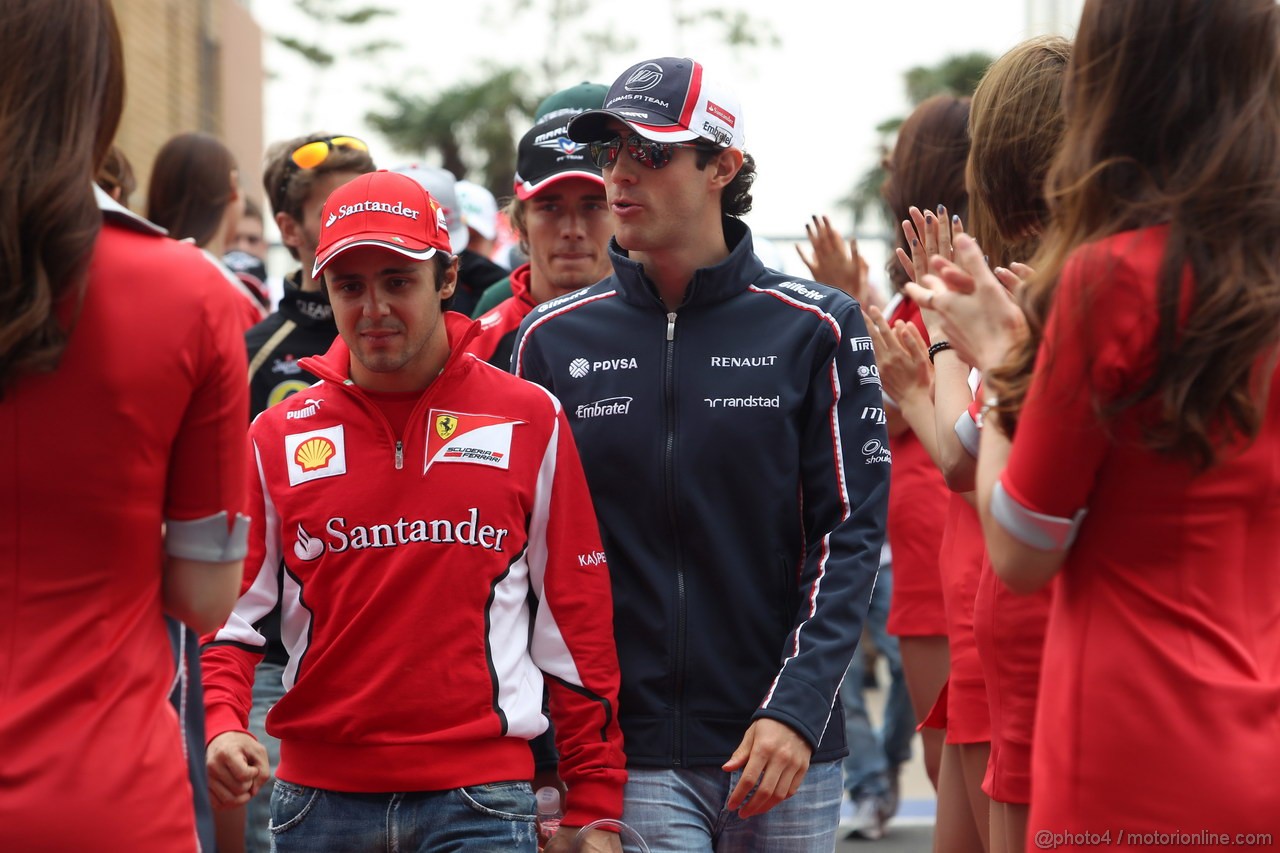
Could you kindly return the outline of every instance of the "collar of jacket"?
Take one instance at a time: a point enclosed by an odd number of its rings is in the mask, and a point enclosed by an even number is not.
[[[300,287],[301,277],[301,269],[284,279],[284,291],[277,309],[288,319],[305,328],[324,327],[332,328],[336,336],[336,326],[333,319],[332,309],[325,288],[312,292],[302,291]]]
[[[509,277],[512,294],[518,301],[531,309],[536,306],[530,290],[531,265],[527,262],[512,271]]]
[[[697,269],[687,285],[684,299],[678,309],[721,302],[742,292],[763,273],[764,266],[754,253],[750,229],[737,218],[721,217],[726,242],[730,249],[729,255],[717,264]],[[625,302],[646,307],[662,304],[655,285],[645,274],[641,263],[633,261],[612,237],[609,244],[609,254],[614,270],[619,295]]]
[[[446,311],[443,316],[450,349],[450,353],[438,378],[450,376],[476,361],[475,357],[465,351],[469,343],[481,331],[479,322],[457,312]],[[350,352],[340,334],[324,355],[305,357],[298,362],[301,368],[326,381],[345,386],[350,382]]]

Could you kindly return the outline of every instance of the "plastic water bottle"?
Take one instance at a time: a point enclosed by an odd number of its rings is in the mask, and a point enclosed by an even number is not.
[[[538,841],[540,850],[546,844],[560,827],[563,817],[561,805],[560,791],[555,788],[548,786],[539,789],[535,794],[536,802],[536,817]]]
[[[617,832],[625,850],[632,851],[636,853],[650,853],[648,846],[638,832],[619,820],[607,819],[602,819],[586,825],[582,830],[571,847],[571,851],[581,851],[585,839],[588,833],[597,829]]]

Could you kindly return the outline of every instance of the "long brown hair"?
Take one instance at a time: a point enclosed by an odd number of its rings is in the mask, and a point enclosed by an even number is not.
[[[123,109],[124,83],[121,40],[108,0],[6,0],[0,7],[0,136],[6,171],[0,183],[0,394],[22,374],[55,369],[70,332],[58,320],[58,308],[69,295],[77,311],[82,299],[87,265],[102,222],[93,189],[94,176],[108,151]]]
[[[1233,441],[1255,437],[1260,428],[1280,331],[1280,43],[1280,9],[1273,0],[1087,0],[1064,93],[1068,126],[1047,182],[1054,223],[1034,264],[1038,273],[1023,295],[1032,335],[1027,348],[1037,347],[1064,262],[1078,247],[1125,230],[1166,223],[1168,236],[1157,284],[1158,324],[1151,376],[1135,391],[1114,399],[1094,399],[1104,422],[1137,405],[1150,406],[1151,417],[1144,417],[1145,444],[1153,450],[1207,466]],[[1192,277],[1189,313],[1182,297],[1184,274]]]
[[[230,150],[213,136],[203,133],[186,133],[172,137],[162,146],[154,161],[148,187],[147,219],[169,230],[170,236],[180,239],[193,239],[198,246],[206,246],[216,235],[235,193],[233,173],[238,169]]]
[[[1007,265],[1015,261],[1027,262],[1034,256],[1050,215],[1044,191],[1045,177],[1060,142],[1064,126],[1062,87],[1071,53],[1070,41],[1057,36],[1041,36],[1024,41],[1000,57],[987,69],[973,95],[969,121],[971,143],[965,179],[969,196],[969,215],[966,227],[988,256],[992,265]]]
[[[968,130],[970,99],[944,95],[937,95],[922,101],[900,127],[894,149],[884,163],[887,176],[881,188],[881,194],[893,218],[892,224],[900,247],[910,255],[911,249],[899,227],[913,205],[923,210],[934,210],[940,204],[945,205],[950,213],[968,219],[968,197],[965,186],[965,164],[969,149]],[[886,270],[895,290],[900,289],[907,279],[897,260],[891,257]]]

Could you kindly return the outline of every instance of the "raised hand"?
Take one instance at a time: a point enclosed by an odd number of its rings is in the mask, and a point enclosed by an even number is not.
[[[800,245],[796,245],[797,253],[808,269],[815,281],[835,287],[847,293],[864,306],[878,302],[878,298],[870,286],[866,261],[858,254],[856,239],[851,237],[847,245],[826,216],[819,217],[815,215],[804,227],[812,250],[812,255],[807,255]]]
[[[976,241],[966,235],[955,237],[955,262],[935,257],[931,264],[934,273],[925,275],[920,283],[907,283],[905,292],[923,308],[936,313],[942,333],[962,359],[984,371],[1003,363],[1010,352],[1027,334],[1025,316],[1006,287],[989,268]],[[1018,277],[1009,271],[1007,278],[1016,286]]]

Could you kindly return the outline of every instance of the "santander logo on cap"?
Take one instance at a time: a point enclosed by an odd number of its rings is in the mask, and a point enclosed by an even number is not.
[[[734,115],[708,99],[706,103],[706,109],[707,113],[728,123],[729,127],[734,127],[736,119]]]
[[[336,213],[331,212],[325,226],[331,226],[336,222],[356,213],[365,212],[383,212],[415,219],[419,218],[421,211],[411,208],[402,201],[397,201],[394,205],[383,202],[371,201],[365,201],[339,207]]]
[[[326,201],[322,213],[323,226],[312,275],[317,277],[331,260],[346,250],[360,246],[378,246],[417,261],[427,260],[439,250],[447,253],[451,251],[444,211],[417,180],[399,173],[379,171],[360,176],[335,190]]]

